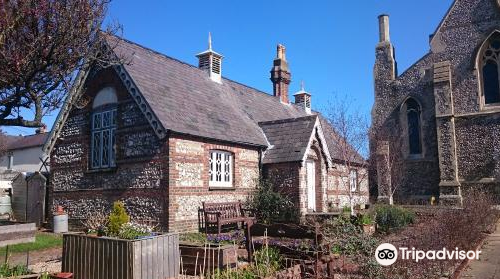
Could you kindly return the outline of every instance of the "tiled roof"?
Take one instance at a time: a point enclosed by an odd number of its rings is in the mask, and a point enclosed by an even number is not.
[[[159,119],[165,129],[180,133],[245,144],[264,146],[268,145],[265,137],[257,122],[299,117],[308,115],[304,110],[292,104],[282,104],[278,98],[239,83],[223,78],[221,84],[212,81],[206,73],[198,68],[143,47],[123,39],[114,50],[119,55],[131,60],[130,64],[124,66],[136,85]]]
[[[320,122],[323,132],[330,153],[331,159],[339,161],[345,161],[344,156],[342,150],[340,150],[339,146],[345,146],[337,144],[339,142],[343,139],[334,131],[333,127],[325,117],[320,114],[319,117]],[[349,145],[346,146],[351,148],[344,153],[348,156],[345,156],[348,161],[352,163],[363,164],[365,161],[362,156]]]
[[[225,78],[219,83],[212,81],[206,72],[194,66],[149,49],[127,40],[110,37],[111,45],[116,45],[115,52],[131,62],[123,65],[165,129],[179,133],[243,144],[266,147],[275,146],[268,150],[263,158],[264,162],[291,161],[301,160],[313,129],[316,116],[307,114],[303,109],[293,104],[283,104],[278,98],[266,93]],[[326,139],[332,159],[338,159],[334,146],[338,137],[325,119],[319,115]],[[286,143],[281,139],[286,137]]]
[[[263,163],[274,163],[300,161],[303,159],[316,122],[317,115],[313,115],[305,117],[272,121],[258,123],[266,135],[271,146],[265,153],[263,160]]]
[[[38,133],[40,134],[36,134],[25,136],[6,136],[7,142],[6,149],[9,150],[13,150],[27,148],[32,147],[43,146],[48,137],[49,133]]]

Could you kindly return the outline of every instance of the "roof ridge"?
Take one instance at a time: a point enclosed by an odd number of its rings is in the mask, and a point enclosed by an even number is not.
[[[297,121],[309,118],[315,118],[319,115],[316,114],[312,114],[314,115],[309,115],[298,117],[287,118],[279,119],[268,121],[264,121],[258,122],[259,125],[263,125],[274,124],[282,123],[290,121]]]

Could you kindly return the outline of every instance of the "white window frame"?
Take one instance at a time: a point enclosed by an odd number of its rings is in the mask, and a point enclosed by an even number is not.
[[[111,168],[116,166],[116,156],[115,151],[116,139],[115,132],[116,134],[117,108],[112,108],[95,112],[92,114],[91,125],[91,132],[90,165],[91,169],[98,169]],[[106,147],[103,140],[106,133],[108,136],[106,143]],[[95,140],[98,139],[100,143],[96,144]],[[105,152],[102,151],[106,151],[107,157],[104,156]],[[98,117],[98,122],[96,122]]]
[[[233,153],[225,151],[217,150],[211,150],[209,160],[209,187],[233,188],[233,182],[234,170],[233,172],[234,157]],[[220,161],[219,169],[218,171],[217,165],[217,161]]]
[[[350,191],[352,192],[356,192],[358,189],[358,173],[356,169],[351,169],[349,172],[349,179]]]

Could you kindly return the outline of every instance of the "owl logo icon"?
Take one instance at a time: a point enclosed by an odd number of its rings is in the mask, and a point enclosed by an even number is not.
[[[383,266],[389,266],[395,263],[398,255],[396,247],[391,244],[387,243],[382,243],[384,244],[379,245],[376,250],[375,253],[375,257],[378,263]]]

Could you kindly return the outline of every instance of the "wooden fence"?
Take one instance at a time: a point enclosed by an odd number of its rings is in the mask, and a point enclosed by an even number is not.
[[[65,234],[63,237],[63,246],[62,271],[74,273],[74,279],[158,279],[177,278],[179,274],[180,253],[179,252],[179,239],[178,234],[165,234],[148,238],[136,240],[126,240],[111,238],[89,236],[82,234]]]

